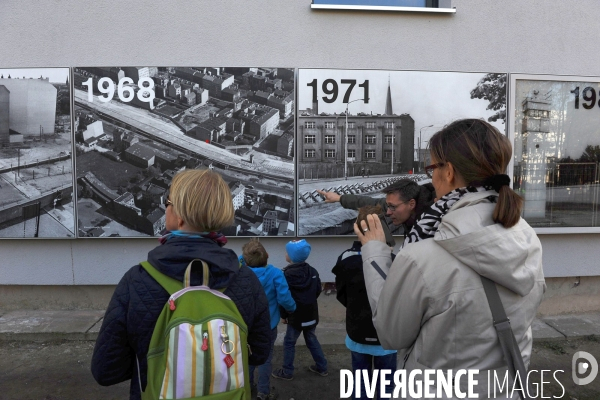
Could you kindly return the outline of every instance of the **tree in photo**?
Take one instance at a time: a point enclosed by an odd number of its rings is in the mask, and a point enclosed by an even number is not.
[[[477,85],[470,93],[472,99],[479,98],[490,102],[486,109],[495,111],[495,114],[489,117],[487,121],[494,122],[501,119],[504,124],[506,121],[506,88],[507,74],[489,73],[484,76],[477,84]]]
[[[600,162],[600,146],[598,145],[587,145],[582,155],[579,159],[580,162]]]

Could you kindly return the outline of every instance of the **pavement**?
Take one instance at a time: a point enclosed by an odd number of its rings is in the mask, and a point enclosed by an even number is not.
[[[128,398],[130,382],[126,381],[106,387],[98,385],[89,371],[95,342],[104,314],[104,310],[51,311],[47,310],[0,310],[0,400],[114,400]],[[535,398],[552,398],[568,400],[600,400],[600,378],[584,386],[574,383],[575,356],[584,351],[600,360],[600,312],[537,318],[533,324],[533,342],[530,370],[542,373],[532,375],[531,384],[532,388],[542,388]],[[294,381],[271,379],[271,392],[277,394],[280,400],[339,399],[341,387],[340,371],[351,367],[351,357],[344,343],[345,335],[345,310],[336,300],[334,291],[326,291],[319,299],[320,322],[317,328],[317,334],[328,362],[329,377],[322,377],[310,372],[308,366],[314,363],[309,351],[303,345],[296,351]],[[284,326],[280,324],[273,359],[273,368],[282,365]],[[301,336],[297,344],[305,344]]]
[[[16,310],[4,312],[0,309],[0,341],[37,341],[44,342],[56,340],[95,341],[103,320],[104,310]],[[556,341],[580,339],[595,335],[600,337],[600,312],[539,317],[534,320],[532,327],[534,341]],[[344,344],[346,334],[345,325],[345,309],[335,299],[334,292],[330,291],[329,295],[325,294],[319,298],[320,322],[316,332],[321,343],[329,345]],[[285,327],[280,324],[278,337],[275,344],[281,347],[285,333]],[[297,343],[304,345],[302,336]]]

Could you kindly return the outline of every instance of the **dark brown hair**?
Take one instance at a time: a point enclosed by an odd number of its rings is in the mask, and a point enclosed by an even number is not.
[[[371,214],[375,214],[380,215],[382,212],[382,207],[379,205],[367,205],[358,209],[359,213],[356,222],[360,229],[362,227],[361,222],[361,221],[365,221],[366,224],[369,229],[369,227],[367,217],[367,216]]]
[[[426,208],[433,204],[434,194],[434,190],[431,184],[420,185],[409,179],[400,179],[380,191],[386,195],[396,193],[400,196],[401,201],[405,202],[409,202],[414,199],[416,203],[413,212],[407,221],[405,221],[405,231],[410,231],[415,221],[423,212]]]
[[[434,135],[429,142],[431,154],[438,162],[450,162],[458,173],[469,186],[482,186],[485,180],[495,175],[505,174],[512,155],[512,147],[507,137],[486,121],[479,119],[465,119],[452,122]],[[514,226],[518,223],[523,205],[523,199],[507,185],[500,187],[499,196],[493,214],[493,220],[507,228]]]
[[[261,267],[266,265],[268,260],[268,255],[266,250],[257,238],[253,238],[247,243],[242,247],[242,255],[248,266],[255,267]]]

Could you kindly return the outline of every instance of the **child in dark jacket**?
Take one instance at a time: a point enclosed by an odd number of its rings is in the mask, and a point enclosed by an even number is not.
[[[296,341],[302,332],[306,343],[316,365],[309,366],[309,370],[321,376],[328,376],[327,361],[315,333],[319,318],[317,299],[321,292],[321,283],[318,272],[306,262],[311,250],[310,244],[303,239],[288,242],[286,246],[286,261],[291,263],[283,269],[284,274],[296,304],[296,311],[290,314],[282,309],[281,314],[283,322],[288,324],[284,342],[284,359],[283,366],[273,372],[272,376],[279,379],[289,380],[293,379],[295,351]]]
[[[258,371],[257,400],[271,400],[276,398],[275,393],[270,393],[271,360],[272,361],[275,340],[277,336],[277,327],[280,317],[279,307],[281,306],[286,312],[294,312],[296,308],[295,302],[291,295],[287,282],[282,271],[272,265],[268,264],[268,253],[262,244],[257,240],[252,240],[242,247],[242,255],[239,262],[247,264],[257,276],[265,291],[269,303],[271,335],[270,350],[267,360],[263,365],[258,366]],[[253,387],[255,366],[250,366],[250,382]]]
[[[346,307],[346,325],[347,335],[345,341],[346,346],[351,352],[352,370],[356,371],[365,370],[371,375],[373,370],[389,370],[394,373],[397,366],[397,350],[384,350],[380,343],[372,319],[372,313],[369,302],[363,272],[363,263],[361,253],[361,241],[355,241],[350,249],[346,250],[339,256],[336,264],[332,271],[336,276],[335,281],[337,292],[337,300]],[[359,215],[356,222],[360,227],[363,220],[368,224],[366,217],[371,214],[381,214],[381,206],[366,206],[359,208]],[[366,391],[364,380],[361,380],[360,392],[354,391],[354,400],[365,400],[369,398]],[[386,243],[393,249],[393,237],[386,232]],[[392,385],[387,385],[385,393],[391,393]],[[374,398],[381,398],[380,394],[376,394]]]

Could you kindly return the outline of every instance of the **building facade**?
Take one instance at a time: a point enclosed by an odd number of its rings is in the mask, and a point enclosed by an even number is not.
[[[10,129],[16,133],[26,135],[53,134],[55,129],[57,90],[47,79],[0,79],[0,85],[4,86],[10,93],[10,109],[9,113],[10,121]]]
[[[305,113],[299,116],[297,154],[300,171],[302,175],[302,168],[314,169],[323,164],[330,164],[342,167],[346,163],[345,152],[347,152],[347,161],[350,169],[354,169],[354,175],[358,175],[358,171],[369,169],[371,174],[384,174],[405,172],[412,168],[414,155],[414,121],[408,114],[398,115],[348,115],[347,122],[347,147],[345,143],[346,135],[346,118],[345,114],[331,115],[316,115]]]

